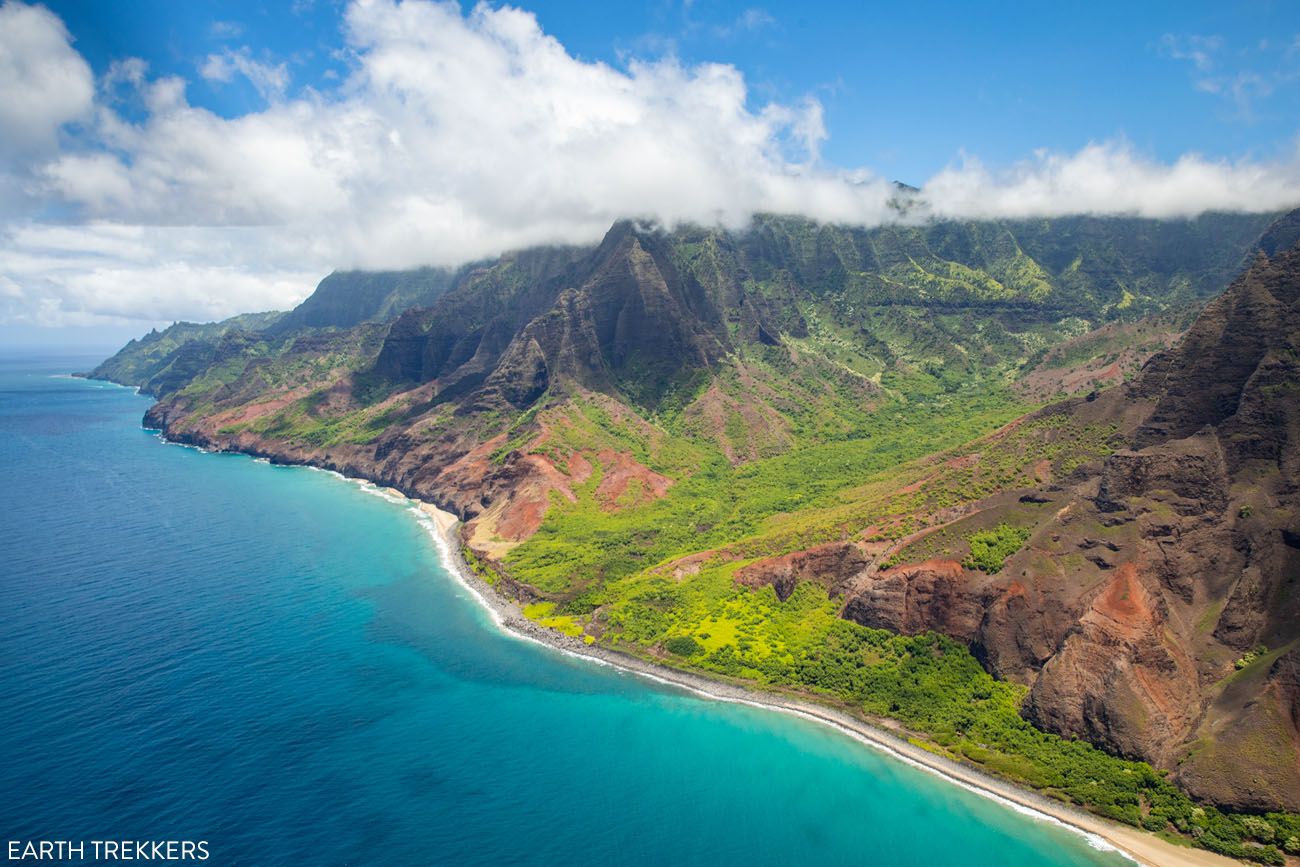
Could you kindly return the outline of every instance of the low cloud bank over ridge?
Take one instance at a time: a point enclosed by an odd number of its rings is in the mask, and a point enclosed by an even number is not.
[[[823,221],[873,225],[897,218],[892,184],[870,171],[829,168],[817,156],[827,133],[818,101],[755,106],[738,69],[718,64],[685,65],[671,58],[631,62],[625,70],[574,58],[524,10],[480,6],[464,16],[455,4],[384,0],[353,3],[344,19],[351,73],[333,93],[288,92],[285,67],[256,63],[245,50],[196,60],[196,69],[216,81],[245,75],[267,100],[264,109],[229,119],[188,103],[182,78],[150,76],[142,61],[124,58],[97,81],[58,18],[46,9],[9,0],[0,10],[0,89],[29,96],[0,110],[0,322],[67,324],[179,318],[205,319],[295,304],[328,269],[450,265],[537,243],[590,242],[621,216],[742,226],[754,212],[798,213]],[[968,157],[926,181],[908,219],[1048,216],[1082,212],[1183,218],[1209,210],[1273,210],[1300,204],[1300,152],[1279,163],[1219,161],[1188,155],[1169,165],[1147,159],[1123,142],[1104,142],[1070,154],[1042,153],[1006,170],[993,170]]]

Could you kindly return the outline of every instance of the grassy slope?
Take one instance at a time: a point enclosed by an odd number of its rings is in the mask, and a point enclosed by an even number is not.
[[[190,341],[216,340],[230,330],[256,330],[269,326],[284,314],[275,312],[238,315],[219,322],[199,324],[186,322],[177,322],[160,332],[155,330],[141,338],[132,340],[121,350],[88,374],[94,378],[106,379],[124,384],[142,386],[168,364],[170,355]]]
[[[482,430],[505,430],[508,441],[495,457],[517,450],[544,455],[562,472],[577,452],[594,467],[590,479],[572,486],[576,502],[555,496],[540,530],[496,563],[468,556],[490,578],[498,568],[538,590],[543,600],[527,611],[543,624],[670,664],[814,694],[824,701],[901,721],[930,748],[1130,824],[1181,835],[1215,851],[1277,864],[1279,847],[1300,849],[1300,817],[1239,817],[1196,806],[1152,768],[1035,730],[1017,714],[1024,688],[991,678],[963,646],[938,635],[898,636],[843,621],[823,588],[805,583],[784,603],[768,588],[752,590],[732,581],[736,570],[756,559],[856,536],[899,541],[937,519],[938,511],[1032,482],[1035,468],[1047,461],[1057,476],[1108,452],[1111,430],[1074,427],[1062,416],[994,432],[1041,404],[1014,387],[1022,371],[1035,364],[1082,365],[1110,357],[1133,342],[1128,332],[1080,339],[1101,321],[1131,321],[1200,299],[1189,278],[1177,274],[1161,284],[1107,252],[1112,237],[1076,243],[1088,251],[1064,262],[1060,231],[1091,232],[1090,226],[994,228],[961,238],[904,227],[865,235],[779,221],[761,225],[747,243],[763,246],[770,268],[737,268],[736,251],[712,236],[680,239],[674,257],[709,291],[722,294],[729,274],[746,273],[746,292],[800,318],[776,347],[741,343],[731,364],[706,377],[677,383],[646,407],[632,395],[553,394],[517,418],[476,419]],[[314,446],[367,442],[395,423],[430,433],[454,421],[452,404],[432,407],[401,394],[336,407],[339,381],[364,371],[377,348],[363,339],[338,350],[297,357],[284,345],[265,348],[211,369],[186,389],[203,415],[226,390],[295,395],[286,406],[247,424],[264,435]],[[614,504],[596,493],[607,469],[602,452],[624,454],[674,482],[663,499],[647,501],[634,485]],[[932,537],[909,548],[909,560],[929,543],[986,559],[1009,549],[1017,534],[1012,527],[987,539]],[[949,459],[978,450],[978,465]],[[679,573],[673,563],[692,554],[695,562]],[[791,296],[792,282],[812,290]]]
[[[932,749],[1123,822],[1184,838],[1220,853],[1280,864],[1281,848],[1300,846],[1300,817],[1275,813],[1262,819],[1227,815],[1195,804],[1148,765],[1112,757],[1090,745],[1039,732],[1018,715],[1024,687],[993,680],[962,645],[938,635],[897,636],[844,621],[824,589],[806,582],[784,603],[768,588],[754,590],[734,583],[736,570],[755,559],[869,534],[876,539],[900,539],[928,524],[939,510],[1035,483],[1034,469],[1048,461],[1056,478],[1110,451],[1111,428],[1082,428],[1066,416],[1049,416],[989,435],[1036,407],[1004,384],[1012,379],[1004,367],[951,383],[942,366],[926,372],[885,371],[884,390],[869,411],[840,411],[790,419],[794,445],[783,453],[733,466],[716,443],[683,422],[688,413],[660,415],[657,427],[639,427],[614,420],[598,400],[576,400],[544,412],[546,435],[534,444],[559,467],[575,450],[589,459],[595,472],[575,489],[576,503],[556,497],[541,530],[504,557],[504,569],[551,600],[543,622],[658,661],[778,688],[794,688],[869,714],[901,720]],[[676,482],[663,499],[631,508],[613,508],[597,496],[603,450],[626,453]],[[908,547],[906,561],[924,560],[926,544],[967,552],[985,571],[997,571],[990,556],[1008,556],[1025,538],[1010,526],[951,540],[938,533]],[[871,359],[815,326],[802,348],[868,376]],[[805,363],[780,375],[795,388]],[[977,465],[950,459],[974,451],[981,455]],[[671,564],[695,554],[684,575]]]
[[[900,720],[929,748],[1113,819],[1182,838],[1223,854],[1281,864],[1280,847],[1300,848],[1300,815],[1272,814],[1263,818],[1229,815],[1196,804],[1147,764],[1118,759],[1088,744],[1037,731],[1017,713],[1026,688],[991,678],[963,645],[933,633],[907,638],[839,619],[839,602],[810,582],[781,603],[771,588],[751,589],[734,583],[734,572],[754,559],[858,535],[871,526],[884,538],[902,537],[939,508],[979,499],[994,490],[1030,484],[1029,468],[1048,459],[1060,473],[1107,453],[1110,429],[1070,429],[1066,416],[1047,418],[976,443],[982,457],[977,469],[942,460],[972,450],[953,447],[993,430],[1030,408],[1002,390],[991,389],[933,403],[890,401],[847,439],[796,448],[786,454],[733,467],[711,444],[673,435],[672,421],[653,436],[633,435],[593,401],[577,401],[551,411],[540,451],[559,463],[574,450],[591,459],[595,470],[570,503],[557,497],[540,531],[507,554],[503,565],[513,578],[534,586],[549,601],[527,611],[541,623],[668,664],[778,688],[793,688],[865,714]],[[678,480],[665,498],[637,508],[613,509],[595,495],[602,477],[598,454],[605,449],[629,452],[648,467]],[[977,555],[1010,554],[1024,539],[1010,527],[962,539]],[[683,556],[713,550],[681,578],[665,565]],[[928,482],[920,492],[897,493],[919,479]]]

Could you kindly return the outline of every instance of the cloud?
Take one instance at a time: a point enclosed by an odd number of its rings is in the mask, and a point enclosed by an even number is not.
[[[326,94],[307,88],[291,94],[287,67],[254,59],[248,48],[212,54],[199,67],[205,79],[221,82],[244,76],[268,98],[262,109],[227,119],[189,103],[180,77],[150,78],[142,61],[125,59],[105,72],[98,91],[58,20],[41,8],[7,4],[3,14],[29,16],[57,38],[27,60],[30,78],[46,80],[59,68],[79,70],[85,86],[78,101],[46,115],[47,147],[21,177],[34,201],[0,225],[0,321],[201,318],[293,305],[331,268],[450,265],[534,244],[592,242],[622,216],[743,226],[755,211],[804,214],[825,221],[872,225],[898,217],[888,206],[894,188],[868,169],[841,170],[821,164],[818,152],[828,133],[818,100],[757,105],[738,69],[721,64],[631,60],[622,68],[577,59],[521,9],[481,5],[464,15],[456,3],[361,0],[345,12],[345,78]],[[1090,212],[1184,217],[1210,208],[1264,210],[1300,202],[1297,159],[1270,164],[1186,158],[1166,166],[1121,143],[1101,143],[1072,154],[1042,154],[1005,172],[971,159],[952,165],[925,184],[915,216],[1002,217]],[[75,118],[85,132],[59,146],[57,129]],[[17,176],[0,169],[0,191]],[[61,226],[47,223],[50,212],[65,217]]]
[[[243,35],[244,31],[243,25],[235,21],[223,20],[214,20],[210,25],[210,32],[214,38],[221,39],[233,39],[238,38]]]
[[[1300,72],[1294,68],[1295,46],[1300,44],[1300,36],[1290,45],[1280,46],[1275,41],[1264,39],[1238,51],[1226,52],[1224,40],[1218,36],[1181,35],[1165,34],[1160,40],[1160,51],[1164,56],[1192,63],[1194,71],[1192,82],[1194,90],[1223,98],[1231,104],[1233,112],[1228,119],[1252,123],[1256,118],[1256,106],[1279,90],[1300,80]]]
[[[68,153],[48,164],[44,175],[52,193],[90,218],[144,224],[273,227],[288,239],[315,238],[339,266],[396,267],[424,263],[449,264],[527,244],[591,240],[622,215],[647,215],[669,222],[697,220],[741,225],[754,210],[835,208],[841,216],[883,215],[888,186],[878,181],[848,185],[808,168],[825,133],[820,104],[772,105],[751,111],[743,77],[729,65],[632,62],[627,72],[574,59],[525,12],[481,7],[464,18],[454,5],[377,2],[350,7],[346,25],[355,68],[335,99],[311,93],[229,120],[188,104],[180,82],[168,79],[141,84],[142,97],[154,110],[134,125],[110,114],[103,125],[113,138],[114,152]],[[243,53],[212,57],[203,72],[213,79],[234,76]]]
[[[1179,60],[1186,60],[1192,62],[1196,70],[1203,73],[1214,69],[1217,55],[1223,45],[1222,37],[1215,35],[1208,36],[1200,35],[1178,35],[1167,33],[1161,37],[1160,44],[1161,51],[1167,56]]]
[[[307,295],[320,275],[317,269],[303,270],[280,254],[296,255],[294,248],[281,250],[273,239],[258,238],[252,231],[126,226],[116,224],[52,225],[27,222],[11,226],[0,236],[4,264],[0,279],[0,322],[42,326],[75,325],[116,325],[132,321],[217,320],[239,313],[291,307]]]
[[[272,65],[253,60],[248,47],[242,47],[238,50],[224,49],[221,53],[209,55],[199,70],[202,77],[207,80],[225,83],[232,81],[237,73],[247,79],[266,101],[277,101],[283,97],[290,80],[287,64],[283,63]]]
[[[725,39],[740,35],[753,33],[772,26],[776,24],[776,19],[765,10],[757,7],[752,7],[746,9],[729,24],[716,26],[713,29],[714,36]]]
[[[741,29],[748,30],[755,30],[775,24],[775,18],[768,12],[760,8],[748,8],[737,19],[736,26]]]
[[[1281,210],[1300,203],[1300,149],[1288,161],[1270,165],[1244,161],[1211,160],[1195,155],[1187,155],[1168,165],[1144,157],[1124,142],[1091,144],[1070,156],[1041,152],[1030,160],[1001,172],[990,171],[974,158],[940,172],[924,186],[922,197],[932,203],[935,213],[957,218],[1054,216],[1066,213],[1125,214],[1156,218],[1184,217],[1210,210],[1239,211]]]
[[[0,118],[0,159],[11,161],[31,158],[55,149],[59,131],[64,125],[87,117],[92,107],[94,83],[90,67],[72,47],[66,29],[60,19],[43,7],[7,1],[0,9]]]
[[[119,86],[127,85],[140,89],[144,84],[146,75],[148,71],[148,63],[142,59],[135,57],[129,57],[112,61],[107,72],[102,76],[99,83],[101,91],[112,95]]]

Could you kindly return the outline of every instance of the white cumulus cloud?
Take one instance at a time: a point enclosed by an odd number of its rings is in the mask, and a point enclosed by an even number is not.
[[[94,80],[89,66],[70,44],[69,35],[61,20],[44,7],[7,2],[0,9],[0,112],[0,159],[12,160],[50,150],[56,146],[59,129],[67,123],[87,117],[92,107]]]
[[[26,163],[0,166],[0,192],[21,188],[23,205],[0,209],[0,322],[109,319],[213,318],[243,311],[292,306],[330,268],[450,265],[532,244],[593,241],[622,216],[742,226],[755,211],[797,213],[828,221],[873,225],[896,216],[886,205],[894,189],[870,170],[826,167],[818,156],[827,128],[817,100],[757,105],[736,67],[665,59],[632,61],[624,68],[576,59],[525,10],[481,5],[466,14],[453,2],[357,0],[346,11],[344,33],[350,72],[329,94],[306,89],[291,95],[288,66],[255,59],[249,49],[226,49],[196,63],[200,76],[219,82],[245,76],[268,100],[262,109],[228,119],[189,103],[180,77],[150,78],[143,62],[123,57],[96,84],[60,21],[45,9],[8,0],[0,14],[26,28],[21,40],[0,26],[0,90],[8,95],[19,82],[40,82],[46,96],[29,106],[0,101],[0,130],[23,126],[34,139]],[[988,169],[972,158],[952,165],[923,185],[921,214],[943,217],[1006,217],[1086,212],[1184,216],[1210,209],[1267,210],[1300,203],[1300,162],[1223,162],[1191,156],[1163,165],[1120,143],[1099,143],[1072,154],[1042,154],[1007,170]],[[115,109],[124,92],[146,111],[127,117]],[[77,121],[78,136],[59,135]]]
[[[238,50],[225,49],[219,54],[210,54],[199,69],[202,77],[210,81],[229,83],[237,74],[246,78],[266,101],[281,99],[291,79],[286,63],[272,64],[260,62],[252,58],[250,49],[245,47]]]
[[[280,248],[275,240],[252,229],[138,226],[107,223],[56,225],[29,222],[11,225],[0,235],[0,321],[48,327],[63,325],[114,325],[132,321],[217,320],[241,313],[291,307],[303,298],[320,275],[319,268],[304,269],[295,263],[297,250]]]
[[[973,158],[937,173],[924,187],[923,194],[941,215],[961,218],[1054,216],[1066,213],[1093,214],[1125,214],[1156,218],[1184,217],[1212,210],[1235,211],[1265,211],[1286,209],[1300,203],[1300,151],[1288,161],[1270,165],[1247,161],[1213,160],[1189,154],[1168,165],[1145,158],[1124,143],[1090,144],[1074,154],[1037,153],[1033,159],[1003,171],[992,171]]]

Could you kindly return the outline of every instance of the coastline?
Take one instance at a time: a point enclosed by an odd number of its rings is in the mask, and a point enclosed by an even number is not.
[[[738,703],[798,716],[835,729],[864,744],[1041,821],[1053,822],[1086,837],[1091,845],[1116,852],[1145,867],[1230,867],[1241,862],[1201,849],[1179,846],[1144,831],[1116,823],[1074,808],[918,747],[889,729],[835,709],[780,693],[752,688],[661,665],[574,638],[527,620],[518,604],[502,596],[467,566],[455,531],[459,518],[425,501],[409,498],[399,491],[365,482],[379,495],[408,503],[432,538],[448,571],[477,599],[503,633],[681,689],[710,700]]]
[[[868,746],[1037,820],[1054,823],[1080,835],[1096,848],[1113,851],[1144,867],[1237,867],[1244,863],[1203,849],[1176,845],[1147,832],[1099,817],[918,747],[884,725],[790,695],[710,678],[704,675],[660,665],[550,630],[524,617],[521,606],[502,595],[470,569],[461,552],[461,543],[455,531],[460,521],[456,515],[398,489],[368,479],[352,477],[333,469],[301,463],[304,468],[320,471],[359,485],[364,492],[408,508],[429,534],[448,573],[471,594],[504,634],[677,688],[709,700],[738,703],[797,716],[825,725]],[[167,437],[166,432],[152,428],[163,442],[208,451],[201,445]],[[279,463],[264,456],[248,455],[259,462]]]

